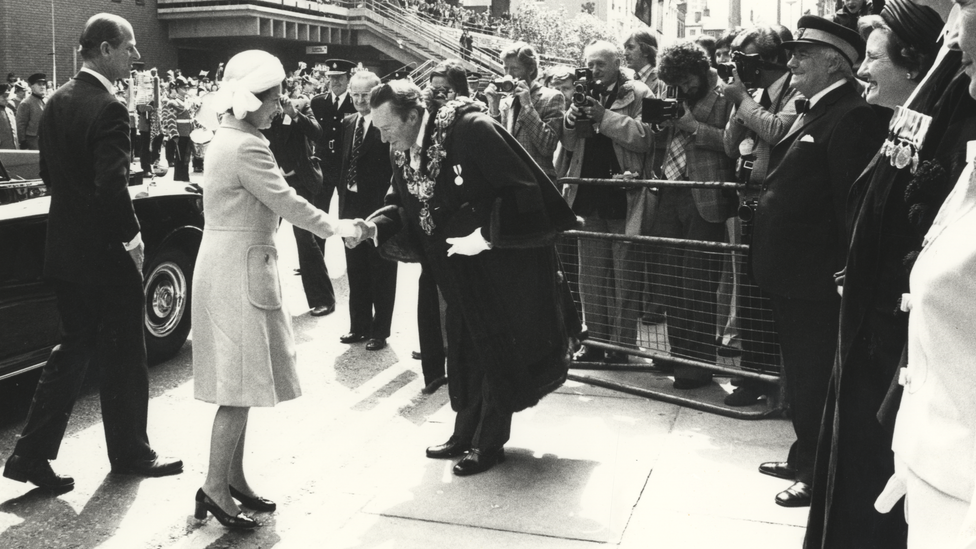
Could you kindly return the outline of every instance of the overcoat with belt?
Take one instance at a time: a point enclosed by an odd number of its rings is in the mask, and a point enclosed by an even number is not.
[[[484,113],[461,110],[444,142],[446,153],[428,207],[435,227],[429,235],[420,226],[422,202],[409,191],[404,168],[393,151],[394,177],[384,212],[374,218],[381,245],[402,229],[408,231],[424,257],[448,305],[448,377],[452,409],[461,410],[481,394],[472,394],[472,370],[481,371],[499,408],[512,413],[530,407],[565,381],[569,357],[568,334],[578,334],[579,320],[573,311],[564,311],[554,246],[555,232],[575,225],[575,217],[550,180],[508,132]],[[447,255],[446,238],[466,236],[479,228],[493,248],[473,256]],[[421,168],[425,174],[433,124],[426,125]],[[464,362],[478,360],[477,369]]]

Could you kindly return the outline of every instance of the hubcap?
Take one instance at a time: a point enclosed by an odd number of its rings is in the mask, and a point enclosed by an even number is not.
[[[146,285],[146,291],[147,309],[145,323],[146,327],[152,336],[160,338],[165,337],[172,333],[180,323],[185,312],[187,292],[187,281],[181,268],[173,262],[164,262],[157,266],[149,276]]]

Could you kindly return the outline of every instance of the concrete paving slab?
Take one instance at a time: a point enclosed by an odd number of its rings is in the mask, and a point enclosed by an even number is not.
[[[637,510],[618,549],[702,549],[706,548],[739,549],[775,548],[784,549],[801,547],[805,529],[789,525],[702,515],[673,511],[659,510],[653,513],[638,514]]]
[[[493,547],[509,549],[594,549],[596,545],[590,542],[508,532],[504,531],[375,515],[359,515],[344,530],[329,538],[327,547],[339,549],[414,549],[448,548],[455,549],[483,549]],[[275,546],[275,549],[306,549],[312,545],[284,543]]]
[[[760,462],[785,459],[794,435],[789,420],[744,421],[730,419],[683,408],[678,417],[641,499],[641,505],[651,509],[651,515],[663,510],[681,512],[689,516],[709,516],[805,527],[808,509],[786,509],[775,504],[774,495],[789,486],[791,482],[759,474],[757,469]]]
[[[515,415],[512,439],[506,447],[507,461],[489,472],[466,478],[454,477],[450,471],[454,461],[410,457],[403,461],[399,479],[379,491],[376,498],[364,508],[367,513],[562,538],[617,543],[670,429],[670,419],[662,420],[660,413],[675,415],[677,407],[642,399],[611,399],[562,394],[547,396],[539,406]]]

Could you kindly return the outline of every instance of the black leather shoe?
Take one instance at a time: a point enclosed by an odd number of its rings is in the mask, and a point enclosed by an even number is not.
[[[59,494],[74,490],[74,479],[70,477],[56,474],[51,467],[49,461],[45,459],[28,459],[13,454],[7,461],[3,472],[3,476],[19,482],[29,482],[37,486]]]
[[[348,344],[355,343],[363,341],[367,339],[365,335],[359,334],[354,332],[350,332],[339,337],[340,343]]]
[[[774,477],[789,480],[795,480],[796,474],[796,470],[786,462],[764,462],[759,467],[759,472]]]
[[[447,376],[440,376],[427,384],[421,391],[422,394],[432,394],[437,391],[438,388],[447,383]]]
[[[119,474],[126,474],[150,477],[160,477],[179,474],[183,472],[183,463],[180,459],[162,458],[158,456],[154,456],[151,458],[134,460],[127,463],[113,465],[112,469],[112,473]]]
[[[603,362],[605,355],[604,350],[594,347],[584,346],[583,349],[574,356],[573,360],[577,362]]]
[[[229,484],[229,489],[231,496],[240,501],[242,505],[259,512],[272,512],[276,510],[276,503],[263,497],[257,496],[252,497],[244,494]]]
[[[210,497],[205,494],[201,487],[196,494],[195,499],[195,510],[194,517],[199,520],[206,519],[207,513],[211,513],[223,526],[233,529],[251,529],[260,525],[257,521],[241,512],[236,515],[231,515],[219,507]]]
[[[382,349],[386,347],[387,343],[385,338],[372,338],[367,341],[365,345],[365,349],[371,351],[377,351]]]
[[[673,388],[680,390],[689,390],[704,387],[711,383],[711,379],[702,379],[698,380],[694,379],[676,378],[673,383]]]
[[[412,351],[411,354],[411,358],[415,360],[420,360],[422,359],[422,355],[420,351]]]
[[[336,306],[337,305],[333,304],[328,306],[319,306],[313,307],[310,311],[311,316],[317,316],[315,317],[323,316],[327,316],[335,311]]]
[[[427,458],[440,459],[451,458],[459,456],[472,448],[469,442],[465,443],[460,441],[456,436],[452,435],[444,444],[428,447],[426,451]]]
[[[610,351],[605,353],[605,358],[606,362],[616,364],[628,364],[630,361],[630,357],[625,353],[618,351]]]
[[[747,383],[737,387],[728,395],[724,398],[724,402],[727,406],[736,407],[740,407],[754,405],[763,397],[765,393],[763,389],[760,385],[752,383]]]
[[[453,472],[456,476],[467,476],[483,472],[488,470],[496,464],[504,462],[505,458],[503,447],[496,450],[484,450],[475,448],[454,465]]]
[[[805,482],[797,481],[787,489],[777,494],[775,500],[778,505],[785,507],[806,507],[810,506],[812,497],[811,486]]]

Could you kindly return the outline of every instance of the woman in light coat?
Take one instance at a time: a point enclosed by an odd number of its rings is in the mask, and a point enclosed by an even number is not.
[[[352,236],[356,222],[337,219],[311,205],[288,186],[261,132],[281,110],[281,84],[286,75],[277,57],[256,49],[235,55],[228,63],[214,105],[223,118],[207,150],[204,186],[205,229],[194,272],[192,313],[194,321],[194,386],[196,399],[219,405],[213,425],[208,476],[196,496],[196,517],[203,520],[209,510],[227,528],[254,528],[258,522],[241,512],[234,499],[256,511],[273,511],[276,504],[255,494],[246,479],[241,465],[249,407],[270,406],[300,396],[290,316],[283,306],[274,240],[280,217],[323,238],[339,233]]]

